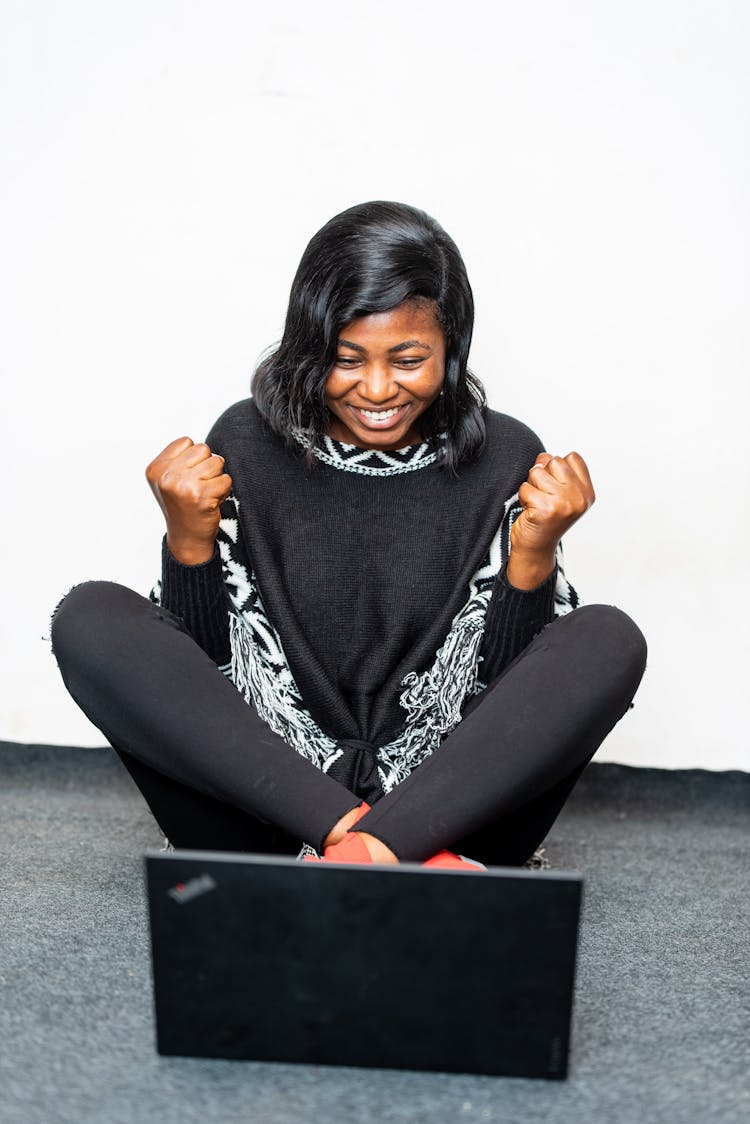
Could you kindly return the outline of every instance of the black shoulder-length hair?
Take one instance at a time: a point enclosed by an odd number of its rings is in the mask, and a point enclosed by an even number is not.
[[[292,284],[282,342],[259,362],[251,380],[251,393],[260,412],[272,430],[294,446],[294,429],[304,429],[308,441],[307,468],[314,468],[316,451],[329,428],[331,415],[325,402],[324,385],[334,365],[340,331],[356,317],[387,311],[411,299],[429,299],[446,337],[445,382],[440,396],[419,418],[422,438],[437,455],[439,464],[455,476],[458,463],[476,458],[485,444],[486,397],[482,383],[467,367],[475,306],[465,267],[455,243],[433,218],[420,209],[396,202],[373,201],[351,207],[331,219],[312,238],[304,252]]]

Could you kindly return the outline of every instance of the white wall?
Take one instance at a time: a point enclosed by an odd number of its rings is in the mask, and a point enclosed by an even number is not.
[[[146,592],[158,570],[161,522],[142,473],[152,455],[179,433],[201,438],[223,407],[246,394],[256,356],[280,334],[291,277],[305,243],[324,221],[346,206],[375,197],[411,201],[435,215],[462,248],[478,303],[473,365],[486,384],[491,405],[527,420],[554,452],[581,451],[591,467],[599,501],[566,539],[568,571],[585,600],[618,603],[636,618],[650,641],[650,663],[635,707],[612,734],[597,759],[667,767],[750,768],[744,701],[748,668],[745,610],[748,545],[748,106],[748,5],[720,1],[496,3],[383,0],[376,6],[294,0],[270,4],[137,1],[5,2],[0,19],[2,98],[2,367],[4,522],[0,739],[35,742],[102,744],[64,691],[46,642],[49,612],[71,583],[91,577],[113,578]]]

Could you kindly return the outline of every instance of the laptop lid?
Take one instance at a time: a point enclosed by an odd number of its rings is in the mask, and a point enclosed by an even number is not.
[[[157,1044],[159,1054],[556,1078],[566,1077],[582,884],[580,874],[498,868],[472,872],[422,868],[419,864],[360,866],[304,862],[281,856],[179,850],[146,854]]]

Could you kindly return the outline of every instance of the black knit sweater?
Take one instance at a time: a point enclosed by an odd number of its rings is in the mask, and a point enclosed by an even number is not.
[[[578,599],[557,565],[552,575],[535,590],[521,591],[510,585],[505,575],[512,522],[521,510],[516,494],[543,446],[536,435],[518,420],[487,410],[487,441],[479,460],[459,466],[457,479],[439,468],[426,443],[389,453],[368,451],[327,438],[312,472],[304,467],[305,434],[298,432],[298,447],[291,450],[267,426],[251,398],[227,409],[206,437],[211,450],[223,455],[234,493],[222,508],[222,522],[213,559],[196,567],[179,564],[164,545],[161,587],[153,596],[182,618],[196,641],[233,679],[248,701],[293,747],[371,801],[403,779],[454,728],[469,697],[486,687],[554,616],[576,607]]]

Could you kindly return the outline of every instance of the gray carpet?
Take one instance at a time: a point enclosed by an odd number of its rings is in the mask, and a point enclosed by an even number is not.
[[[587,1122],[705,1124],[750,1120],[748,965],[750,961],[750,873],[747,847],[750,774],[643,770],[613,765],[590,765],[545,845],[553,869],[581,869],[586,881],[569,1079],[557,1082],[413,1072],[162,1058],[155,1053],[141,853],[163,840],[128,776],[111,751],[0,745],[1,900],[0,1119],[4,1124],[126,1124],[254,1121],[263,1124],[352,1124],[366,1120],[437,1124],[469,1121],[520,1124]]]

